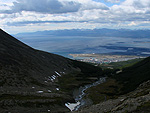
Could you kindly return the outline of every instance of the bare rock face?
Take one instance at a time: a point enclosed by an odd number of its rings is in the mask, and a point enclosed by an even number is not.
[[[37,50],[34,49],[16,39],[2,30],[0,28],[0,96],[2,97],[0,100],[0,108],[2,112],[30,112],[30,113],[34,112],[64,112],[68,111],[64,104],[67,101],[72,101],[71,92],[65,90],[65,93],[63,90],[68,88],[64,86],[68,86],[72,89],[80,85],[85,83],[81,82],[76,82],[76,76],[79,76],[82,82],[87,77],[92,76],[96,77],[100,76],[101,69],[88,64],[83,63],[71,60],[58,55],[53,54]],[[70,77],[70,79],[73,75],[75,83],[71,81],[72,84],[66,82],[62,82]],[[88,80],[89,83],[93,81]]]

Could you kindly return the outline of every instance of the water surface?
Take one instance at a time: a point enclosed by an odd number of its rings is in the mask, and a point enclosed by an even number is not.
[[[22,36],[16,37],[20,40],[34,48],[45,51],[61,55],[67,57],[72,57],[67,54],[91,53],[112,53],[125,54],[130,55],[128,54],[135,55],[141,55],[145,53],[147,54],[145,55],[150,55],[150,54],[147,53],[150,53],[150,38],[131,38],[113,37],[93,37],[75,36],[31,36],[25,35],[27,36]]]

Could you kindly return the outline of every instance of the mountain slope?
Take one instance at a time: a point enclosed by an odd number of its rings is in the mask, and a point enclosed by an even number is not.
[[[150,80],[146,82],[145,82],[142,84],[135,90],[127,94],[122,95],[117,98],[113,99],[109,99],[105,101],[101,102],[97,104],[80,110],[75,112],[71,112],[74,113],[149,113],[150,111]]]
[[[87,93],[86,98],[88,98],[92,100],[94,105],[87,108],[82,109],[77,112],[80,113],[85,113],[89,112],[96,113],[104,113],[102,112],[115,113],[139,113],[143,112],[144,113],[149,113],[150,111],[150,65],[150,57],[149,57],[135,64],[134,65],[123,69],[122,72],[114,74],[112,77],[108,78],[106,82],[98,85],[94,87],[89,88],[86,92]]]
[[[148,80],[150,80],[150,57],[147,58],[141,61],[130,67],[128,67],[124,69],[123,69],[122,73],[120,73],[114,76],[114,78],[122,84],[123,84],[122,93],[127,93],[135,89],[139,85],[144,82]]]
[[[91,65],[71,60],[58,55],[53,54],[37,50],[30,47],[21,42],[0,29],[0,89],[1,87],[0,94],[1,97],[0,102],[0,106],[3,112],[7,111],[16,112],[20,112],[26,110],[30,112],[38,112],[41,110],[45,110],[42,112],[47,112],[51,107],[52,111],[50,112],[58,112],[62,111],[63,112],[68,110],[64,105],[65,102],[73,99],[71,95],[73,89],[69,93],[66,89],[64,93],[64,90],[66,87],[61,87],[60,81],[66,77],[64,76],[74,77],[75,84],[64,83],[65,86],[69,86],[70,88],[75,88],[85,84],[90,83],[94,81],[89,78],[91,76],[98,78],[101,74],[101,68],[97,68]],[[82,82],[86,79],[87,82]],[[60,88],[65,88],[61,90]]]
[[[64,69],[65,67],[67,71],[70,70],[69,64],[70,65],[71,65],[71,61],[65,58],[59,56],[44,52],[36,50],[24,44],[7,34],[1,30],[0,33],[0,60],[1,68],[5,68],[4,67],[11,71],[11,69],[14,73],[15,71],[19,73],[20,74],[25,74],[32,79],[32,78],[38,80],[36,81],[40,80],[40,81],[45,79],[44,77],[50,76],[53,74],[55,74],[55,71],[64,71]],[[24,80],[27,82],[20,85],[24,85],[28,84],[28,80]],[[3,83],[5,84],[1,83],[1,85],[7,85],[7,82]],[[10,73],[12,78],[13,75],[15,74]],[[29,82],[30,84],[31,80],[29,80]],[[18,82],[16,85],[19,85],[19,84]],[[17,77],[19,77],[18,75]]]

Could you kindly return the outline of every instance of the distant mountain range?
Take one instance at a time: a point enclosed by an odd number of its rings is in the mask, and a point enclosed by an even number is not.
[[[41,36],[45,35],[56,36],[85,36],[89,37],[87,36],[94,37],[124,37],[129,38],[127,37],[134,38],[148,38],[150,33],[150,30],[138,30],[122,29],[109,29],[103,28],[105,29],[92,29],[94,30],[88,29],[79,29],[63,30],[51,30],[41,31],[29,33],[22,33],[16,34],[16,36],[20,36],[31,35],[29,36],[36,35]]]

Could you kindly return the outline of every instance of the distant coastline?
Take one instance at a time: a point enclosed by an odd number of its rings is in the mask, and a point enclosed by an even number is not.
[[[118,62],[132,60],[134,59],[145,58],[144,56],[127,55],[119,55],[105,54],[97,54],[94,53],[90,54],[68,54],[74,58],[72,59],[76,59],[76,60],[85,62],[97,64],[101,64],[105,63],[105,64],[114,62]]]

